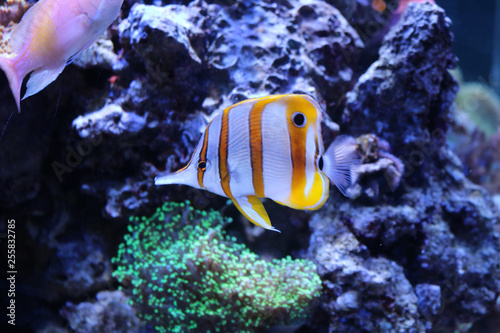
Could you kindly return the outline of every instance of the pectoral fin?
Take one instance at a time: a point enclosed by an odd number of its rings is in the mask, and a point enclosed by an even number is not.
[[[25,94],[22,99],[24,99],[37,93],[43,89],[47,86],[52,82],[56,80],[59,75],[65,68],[65,63],[62,66],[54,68],[44,69],[39,69],[34,71],[30,76],[28,81],[26,85],[27,89]]]
[[[260,199],[256,196],[248,196],[246,197],[232,198],[233,202],[240,212],[249,220],[253,223],[262,227],[266,229],[281,232],[272,226],[268,215]]]

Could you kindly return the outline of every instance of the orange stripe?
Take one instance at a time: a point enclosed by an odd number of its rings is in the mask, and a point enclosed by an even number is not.
[[[291,199],[293,203],[299,206],[304,205],[307,199],[304,192],[306,184],[306,142],[307,132],[309,128],[316,119],[316,111],[307,98],[297,96],[296,98],[291,98],[289,101],[287,111],[287,119],[290,138],[290,145],[292,165],[292,187]],[[296,127],[293,123],[292,118],[293,112],[299,111],[305,114],[307,121],[305,126],[301,128]]]
[[[228,155],[228,119],[229,107],[223,111],[222,117],[220,137],[219,156],[219,170],[222,188],[227,197],[232,198],[232,194],[229,186],[230,178],[229,172],[227,167]]]
[[[265,197],[263,174],[262,140],[262,115],[264,107],[270,102],[267,99],[256,103],[250,111],[249,118],[250,147],[252,166],[254,191],[258,197]]]
[[[205,131],[204,135],[204,139],[202,149],[200,153],[198,162],[201,161],[205,161],[206,163],[206,158],[208,142],[208,133],[210,125],[210,123],[209,123]],[[203,179],[205,171],[198,168],[198,181],[200,188],[203,188]]]

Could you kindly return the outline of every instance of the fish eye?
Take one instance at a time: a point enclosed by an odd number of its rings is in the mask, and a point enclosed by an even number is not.
[[[318,167],[320,171],[322,171],[324,164],[323,157],[321,156],[318,161]]]
[[[205,171],[207,166],[207,165],[206,161],[200,160],[198,163],[198,169],[203,170],[201,171]]]
[[[299,112],[296,112],[292,114],[292,120],[294,125],[300,128],[304,126],[307,122],[307,119],[303,113]]]

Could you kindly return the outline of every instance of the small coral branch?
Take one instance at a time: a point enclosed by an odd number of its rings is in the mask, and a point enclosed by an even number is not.
[[[236,239],[225,235],[222,229],[231,220],[222,218],[221,213],[195,210],[187,203],[166,202],[151,218],[133,218],[124,242],[119,246],[117,258],[112,259],[117,268],[113,275],[131,294],[132,304],[137,310],[141,318],[158,332],[196,332],[200,331],[225,332],[246,332],[279,324],[297,323],[306,318],[313,302],[320,292],[321,281],[312,262],[287,258],[270,262],[261,259],[243,245],[236,243]]]

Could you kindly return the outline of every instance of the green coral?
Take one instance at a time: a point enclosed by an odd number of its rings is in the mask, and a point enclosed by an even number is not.
[[[117,257],[112,261],[118,267],[112,275],[132,292],[131,302],[144,321],[151,324],[157,332],[251,332],[258,328],[265,328],[273,325],[295,323],[305,319],[311,307],[312,302],[320,293],[321,281],[312,262],[287,258],[270,262],[263,260],[223,232],[223,227],[230,222],[215,211],[207,212],[193,209],[188,202],[184,203],[167,202],[149,218],[132,217],[129,232],[124,238],[125,242],[120,244]]]

